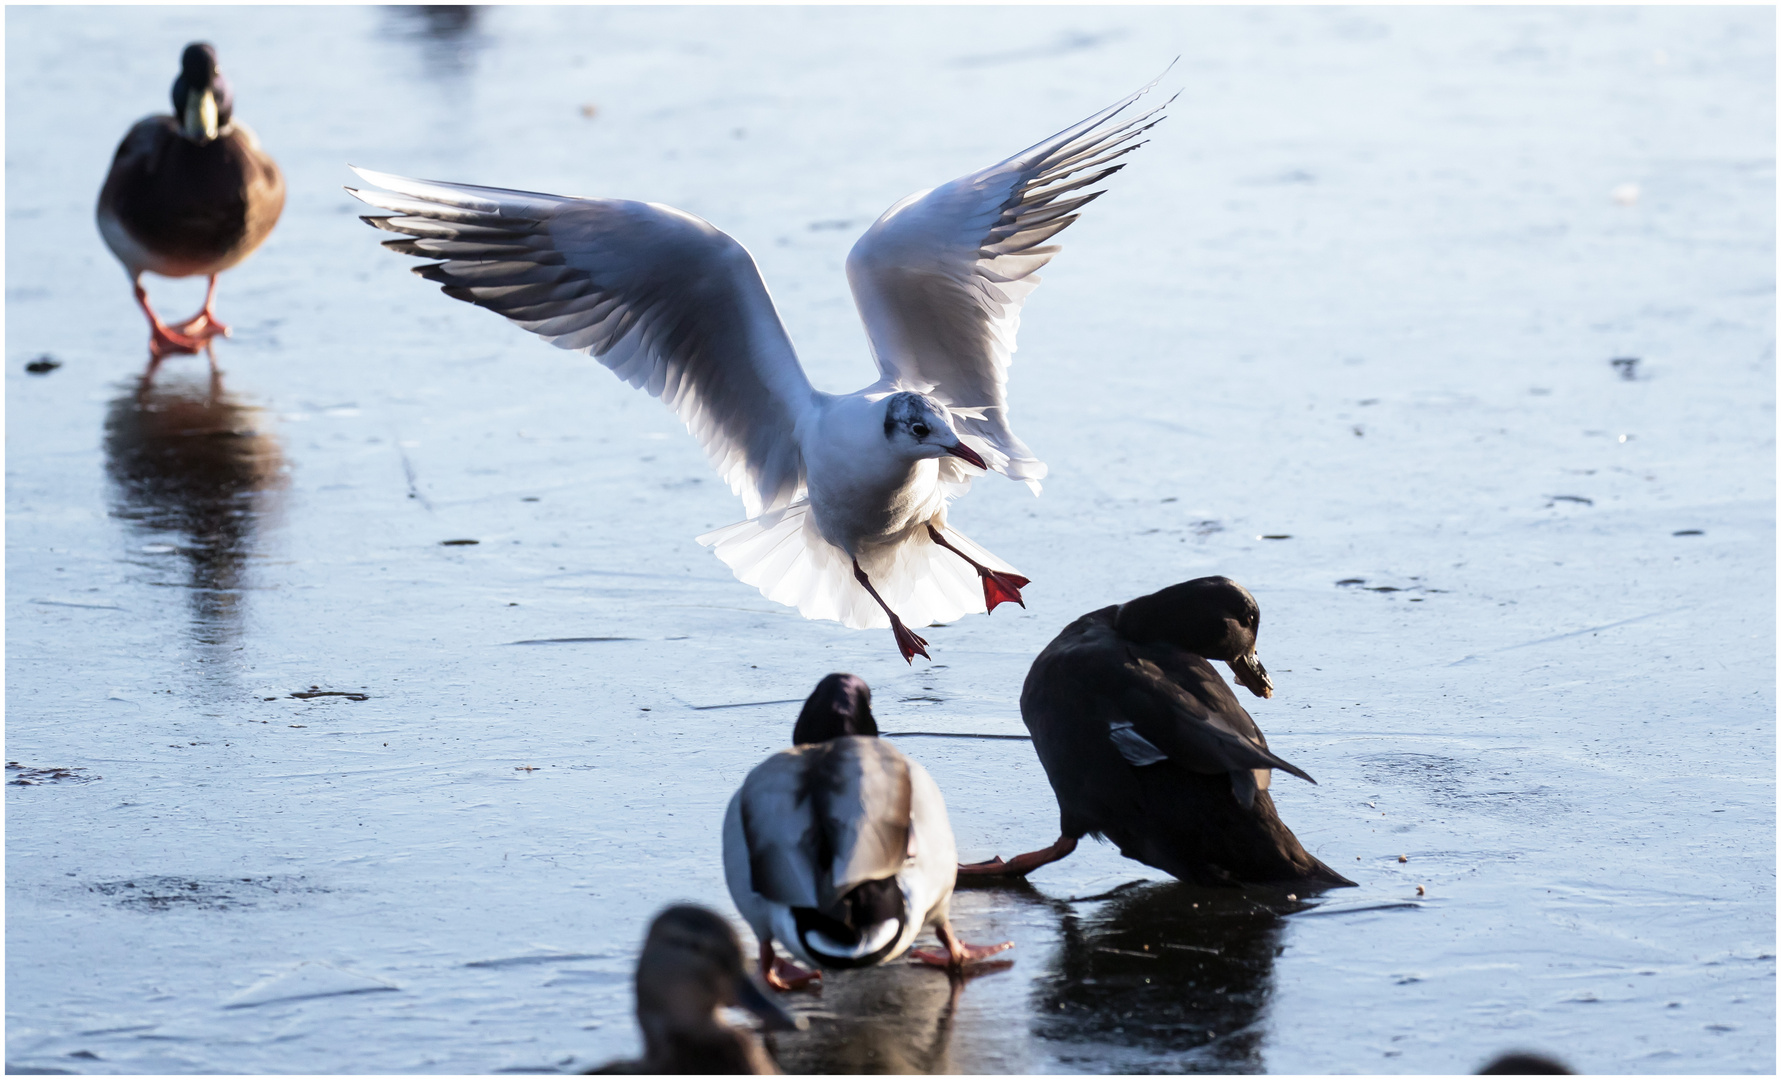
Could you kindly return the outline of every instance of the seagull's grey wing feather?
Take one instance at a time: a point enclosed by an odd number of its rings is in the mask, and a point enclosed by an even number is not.
[[[1044,243],[1077,219],[1077,212],[1102,192],[1083,191],[1125,166],[1116,160],[1142,144],[1138,137],[1159,121],[1160,108],[1135,116],[1123,115],[1156,81],[1120,102],[996,165],[899,201],[874,223],[851,249],[846,272],[885,386],[931,393],[946,405],[984,411],[978,416],[954,415],[954,429],[970,436],[990,467],[1037,489],[1047,470],[1008,426],[1005,385],[1023,302],[1040,281],[1036,273],[1060,248]]]
[[[393,213],[363,219],[379,228],[406,236],[384,245],[403,254],[440,260],[414,269],[449,295],[494,311],[561,348],[589,353],[628,382],[665,401],[699,440],[713,466],[745,503],[749,517],[790,504],[803,491],[804,467],[793,428],[814,395],[752,258],[736,240],[700,219],[666,206],[613,199],[586,199],[413,179],[355,169],[366,181],[387,191],[351,191],[358,199]]]

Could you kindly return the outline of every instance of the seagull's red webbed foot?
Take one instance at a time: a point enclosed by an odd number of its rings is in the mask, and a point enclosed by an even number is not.
[[[926,649],[926,640],[912,632],[890,608],[872,585],[856,558],[853,562],[854,576],[886,613],[889,618],[898,648],[905,661],[912,664],[914,655],[918,654],[931,660]]]
[[[774,990],[787,991],[802,989],[821,979],[822,972],[807,970],[796,964],[777,957],[770,942],[760,945],[759,966],[762,979]]]
[[[986,613],[993,611],[1002,602],[1015,602],[1024,608],[1024,602],[1019,589],[1030,584],[1030,580],[1016,573],[991,570],[969,557],[945,540],[937,528],[928,524],[929,537],[936,543],[964,559],[979,575],[982,580],[986,605]]]
[[[968,963],[979,961],[1012,948],[1015,943],[1008,941],[993,945],[975,946],[961,943],[953,933],[949,923],[942,921],[936,929],[945,952],[930,950],[911,950],[911,957],[925,964],[958,972]]]
[[[985,595],[987,613],[994,610],[1000,602],[1014,602],[1025,608],[1019,589],[1030,583],[1028,578],[1015,574],[995,571],[979,568]]]
[[[931,659],[926,649],[927,641],[910,630],[893,614],[891,618],[893,633],[902,657],[912,665],[914,655],[919,654],[925,659]]]

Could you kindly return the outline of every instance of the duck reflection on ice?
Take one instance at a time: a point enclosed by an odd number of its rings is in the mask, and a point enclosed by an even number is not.
[[[282,454],[259,409],[236,400],[225,390],[220,373],[212,372],[208,378],[192,381],[146,378],[111,403],[107,416],[105,444],[108,472],[115,486],[113,515],[132,523],[139,534],[154,535],[187,560],[197,639],[206,644],[219,644],[233,637],[239,622],[238,601],[243,567],[252,550],[257,527],[274,505],[268,497],[284,488],[285,470]]]
[[[1156,1071],[1262,1072],[1260,1019],[1270,993],[1272,971],[1284,922],[1282,916],[1302,906],[1283,891],[1216,889],[1169,882],[1136,884],[1116,890],[1099,909],[1085,913],[1081,903],[1040,900],[1061,913],[1061,945],[1048,972],[1036,981],[1033,1030],[1040,1039],[1082,1048],[1081,1062],[1097,1071]],[[1061,1045],[1053,1049],[1066,1063],[1075,1055]]]
[[[393,5],[384,8],[383,32],[390,36],[419,44],[426,73],[430,76],[454,78],[468,73],[483,42],[477,30],[485,10],[481,6],[467,4],[449,5]]]
[[[769,1042],[783,1070],[789,1074],[925,1074],[978,1070],[953,1063],[950,1052],[951,1027],[966,978],[936,970],[898,964],[826,974],[816,1013],[808,1013],[808,1030],[774,1034]],[[1001,970],[1008,966],[1007,960],[979,965],[978,971]]]

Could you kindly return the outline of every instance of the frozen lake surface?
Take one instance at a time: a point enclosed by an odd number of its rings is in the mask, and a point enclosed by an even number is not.
[[[788,741],[797,701],[829,670],[865,676],[887,731],[1020,734],[1019,685],[1034,653],[1077,614],[1204,573],[1229,574],[1256,593],[1276,698],[1246,702],[1278,752],[1319,779],[1275,783],[1280,812],[1309,848],[1360,886],[1302,899],[1189,890],[1094,843],[1020,887],[961,891],[955,919],[966,941],[1014,939],[1013,966],[964,983],[903,965],[838,978],[796,1001],[812,1028],[776,1044],[787,1070],[1465,1072],[1511,1046],[1547,1051],[1588,1072],[1771,1072],[1775,1070],[1774,17],[1772,9],[503,9],[447,15],[355,8],[7,9],[7,1058],[13,1067],[84,1072],[461,1072],[580,1068],[638,1050],[628,979],[649,916],[679,899],[731,913],[718,858],[721,809],[749,766]],[[960,527],[1033,578],[1027,605],[928,631],[935,663],[902,664],[888,635],[805,621],[738,582],[693,537],[742,513],[669,412],[600,368],[437,293],[357,220],[346,164],[467,182],[659,200],[707,218],[753,251],[817,385],[852,391],[872,370],[840,268],[854,237],[893,200],[995,161],[1122,97],[1175,58],[1172,115],[1075,228],[1026,310],[1010,391],[1016,430],[1053,469],[1043,497],[991,476],[954,508]],[[215,41],[244,118],[286,170],[290,201],[269,243],[221,282],[220,387],[184,357],[138,396],[147,333],[91,213],[112,150],[130,122],[164,108],[181,46]],[[963,858],[1011,855],[1056,837],[1056,803],[1026,742],[901,738],[945,790]],[[149,282],[163,312],[196,309],[202,282]]]

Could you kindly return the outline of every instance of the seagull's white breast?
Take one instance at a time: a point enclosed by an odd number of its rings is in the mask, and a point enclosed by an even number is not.
[[[829,398],[801,441],[809,500],[823,538],[856,558],[866,548],[900,542],[911,530],[928,522],[944,505],[944,495],[938,481],[938,462],[932,458],[909,460],[896,453],[884,433],[885,398],[870,400],[857,395]]]

